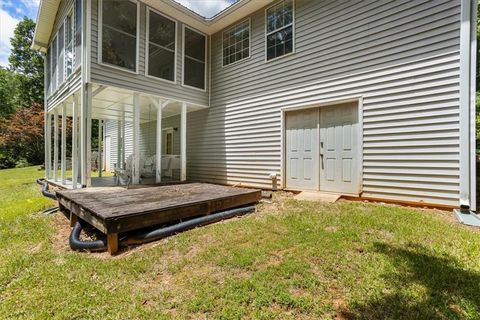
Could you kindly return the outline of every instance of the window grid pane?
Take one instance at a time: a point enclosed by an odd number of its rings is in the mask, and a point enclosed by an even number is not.
[[[111,0],[103,0],[102,5],[102,62],[127,69],[136,72],[136,53],[137,47],[136,42],[137,34],[137,4],[129,1]]]
[[[167,18],[152,11],[149,11],[149,27],[148,66],[148,75],[154,76],[160,78],[171,81],[175,81],[175,55],[176,29],[175,22]]]
[[[289,53],[293,52],[293,0],[286,0],[268,9],[266,18],[267,30],[266,38],[267,46],[267,60],[273,59]]]
[[[249,56],[250,36],[250,23],[248,20],[240,23],[228,29],[223,32],[223,66],[233,63],[248,57]]]

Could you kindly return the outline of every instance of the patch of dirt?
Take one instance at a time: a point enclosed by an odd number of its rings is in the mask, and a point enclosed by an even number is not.
[[[60,212],[53,214],[52,218],[52,222],[54,227],[55,232],[51,240],[52,246],[56,253],[64,253],[71,250],[68,243],[69,236],[71,232],[70,221],[66,218],[64,214]]]

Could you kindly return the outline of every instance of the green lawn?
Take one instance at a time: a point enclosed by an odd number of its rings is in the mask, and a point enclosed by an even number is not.
[[[37,212],[54,204],[41,196],[34,180],[44,174],[33,167],[0,171],[0,319],[17,318],[52,319],[168,319],[172,318],[221,319],[310,319],[333,318],[398,319],[480,319],[480,232],[455,224],[448,212],[420,210],[387,205],[345,202],[326,205],[292,200],[286,194],[278,193],[273,204],[261,204],[257,213],[189,231],[161,241],[131,249],[114,258],[104,254],[72,253],[67,246],[68,231],[65,220],[58,215],[45,216]]]

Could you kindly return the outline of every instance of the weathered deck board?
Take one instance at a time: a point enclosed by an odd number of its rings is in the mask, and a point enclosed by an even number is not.
[[[61,190],[56,193],[61,206],[69,210],[75,215],[85,220],[104,233],[119,233],[200,215],[206,215],[210,213],[257,202],[261,199],[261,190],[256,190],[201,183],[187,183],[189,184],[170,185],[136,189],[127,189],[120,187],[104,187],[70,190]]]

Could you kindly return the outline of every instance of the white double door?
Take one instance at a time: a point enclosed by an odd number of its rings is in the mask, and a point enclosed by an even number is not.
[[[359,187],[358,138],[358,110],[357,103],[348,103],[322,107],[305,109],[287,112],[286,117],[286,185],[288,189],[309,190],[316,190],[348,194],[359,194]]]

